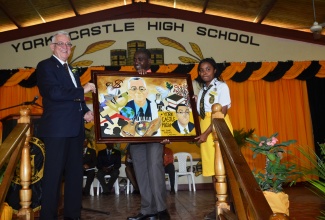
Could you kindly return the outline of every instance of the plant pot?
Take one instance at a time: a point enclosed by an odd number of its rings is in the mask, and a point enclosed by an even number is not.
[[[289,216],[289,196],[283,192],[276,193],[268,191],[263,191],[263,193],[271,208],[274,214],[275,213],[283,213]]]

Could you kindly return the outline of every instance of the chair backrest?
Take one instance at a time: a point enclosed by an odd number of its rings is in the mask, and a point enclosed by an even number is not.
[[[192,172],[193,170],[192,155],[190,153],[186,152],[179,152],[174,154],[174,158],[177,158],[178,162],[179,173],[180,172]],[[191,170],[187,171],[187,158],[189,158],[190,165],[190,169]]]

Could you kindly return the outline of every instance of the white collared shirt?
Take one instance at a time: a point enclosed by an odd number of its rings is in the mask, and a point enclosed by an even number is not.
[[[65,63],[68,65],[69,75],[70,73],[70,78],[71,78],[73,83],[75,86],[76,88],[77,86],[77,84],[74,76],[72,72],[69,67],[68,63],[67,62],[64,62],[58,58],[58,57],[53,54],[54,57],[63,65]]]

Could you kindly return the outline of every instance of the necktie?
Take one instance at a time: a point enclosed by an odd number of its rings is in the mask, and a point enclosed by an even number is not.
[[[108,161],[110,161],[111,152],[112,151],[108,150]]]
[[[204,103],[204,98],[209,89],[213,86],[212,85],[208,85],[210,86],[205,90],[203,91],[200,101],[200,116],[203,120],[205,118],[205,114]]]
[[[143,109],[144,108],[140,107],[139,111],[139,115],[140,121],[144,116],[144,114]]]
[[[185,130],[183,130],[185,134],[188,134],[188,132],[186,128],[183,129]]]
[[[76,78],[77,78],[75,74],[72,72],[73,73],[73,77],[70,73],[69,68],[67,63],[64,63],[63,65],[68,74],[72,80],[72,81],[76,88],[77,86],[77,82]]]
[[[64,63],[63,65],[65,69],[69,74],[70,76],[69,69],[67,63]]]

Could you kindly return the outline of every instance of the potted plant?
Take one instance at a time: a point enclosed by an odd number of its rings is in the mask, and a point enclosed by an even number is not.
[[[239,148],[246,147],[248,143],[246,140],[247,138],[251,138],[252,137],[255,130],[256,129],[249,129],[246,131],[245,132],[244,128],[242,128],[238,130],[236,129],[233,130],[233,135]]]
[[[274,213],[284,213],[289,216],[289,202],[288,195],[283,192],[283,185],[288,182],[294,182],[293,177],[299,173],[295,171],[296,165],[289,162],[283,162],[283,153],[286,153],[285,147],[289,146],[291,144],[297,142],[294,140],[290,140],[285,142],[279,143],[277,137],[278,133],[276,133],[268,137],[253,135],[256,139],[246,138],[246,141],[251,145],[250,148],[254,153],[253,156],[254,160],[260,154],[265,156],[265,166],[262,170],[258,170],[254,169],[253,174],[255,178],[263,192]]]
[[[319,195],[321,198],[325,199],[325,181],[324,183],[325,177],[325,143],[320,144],[319,142],[318,144],[320,148],[320,156],[318,156],[314,150],[310,148],[306,150],[307,149],[300,147],[302,146],[296,146],[296,150],[297,149],[305,156],[301,159],[302,165],[304,167],[304,163],[312,164],[312,168],[307,168],[302,168],[303,171],[302,174],[304,177],[311,185],[308,185],[312,190],[315,194]],[[325,211],[321,211],[320,216],[316,219],[320,219],[325,220]],[[311,178],[316,176],[320,179],[313,178]]]

